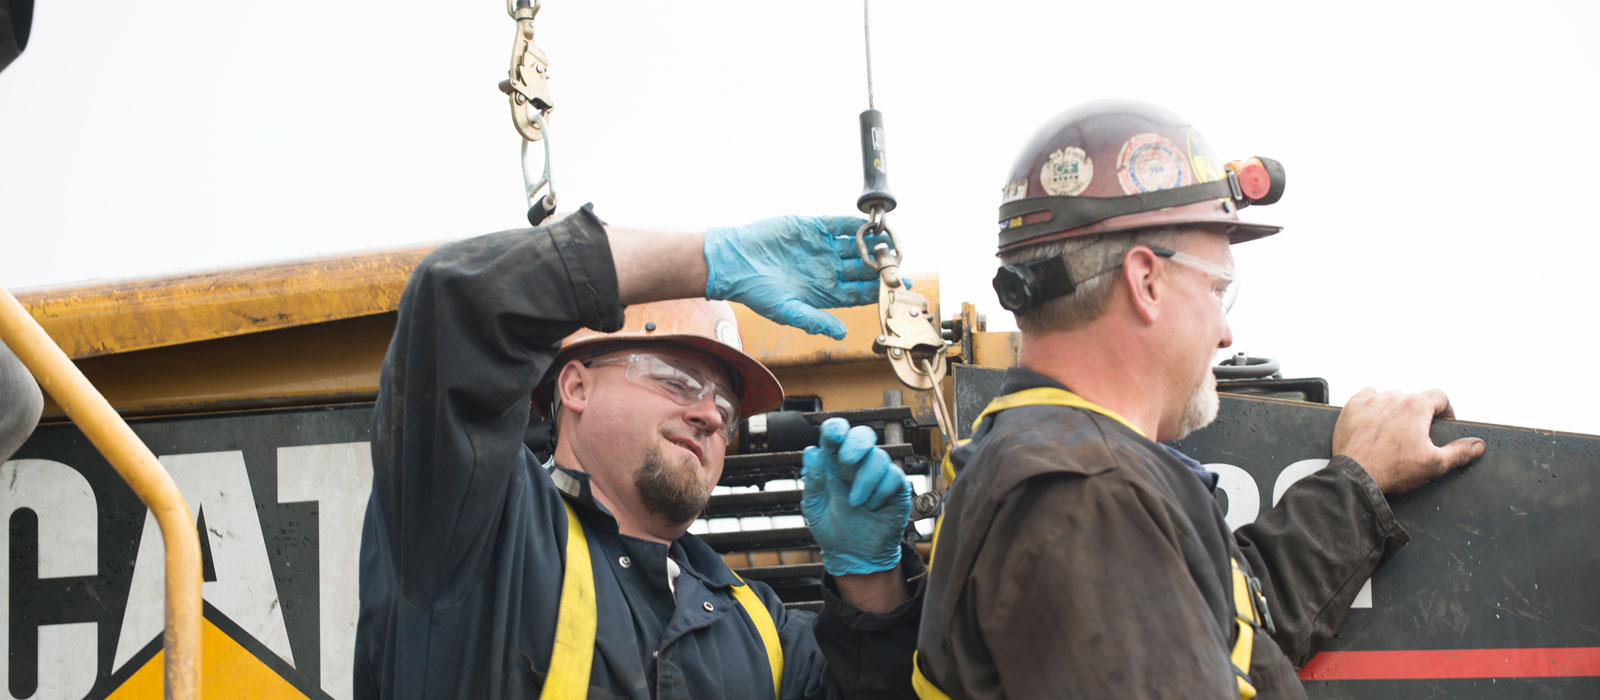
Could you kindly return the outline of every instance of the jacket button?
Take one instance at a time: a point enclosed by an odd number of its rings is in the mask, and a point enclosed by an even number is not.
[[[658,659],[659,657],[659,650],[656,650],[652,651],[652,659]]]
[[[704,609],[709,612],[714,610],[714,605],[708,601],[703,604]]]
[[[625,568],[629,568],[631,565],[631,560],[628,556],[624,555],[619,557],[618,562],[621,567]]]

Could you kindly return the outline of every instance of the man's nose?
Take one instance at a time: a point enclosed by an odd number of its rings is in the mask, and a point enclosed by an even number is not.
[[[1224,349],[1230,347],[1233,343],[1233,336],[1230,325],[1225,318],[1224,321],[1224,331],[1218,345],[1218,349]]]
[[[721,429],[723,425],[721,414],[717,409],[715,402],[715,394],[708,393],[707,395],[692,403],[688,408],[685,418],[694,425],[700,426],[706,432],[714,432]]]

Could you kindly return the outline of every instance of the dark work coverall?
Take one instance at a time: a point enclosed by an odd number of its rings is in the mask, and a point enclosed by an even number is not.
[[[414,273],[402,297],[396,331],[383,365],[372,435],[374,483],[362,533],[359,614],[353,683],[358,698],[534,698],[543,686],[552,650],[567,530],[563,496],[574,505],[590,537],[598,616],[590,698],[771,698],[769,663],[758,633],[730,591],[735,579],[718,554],[689,534],[669,546],[620,535],[615,520],[591,496],[583,473],[563,470],[569,493],[560,492],[522,440],[529,417],[531,391],[555,355],[560,340],[581,326],[613,331],[623,324],[615,271],[602,223],[586,208],[547,228],[502,232],[445,245],[428,256]],[[909,697],[910,654],[915,642],[920,596],[887,615],[871,615],[846,605],[829,589],[820,615],[787,610],[767,585],[751,582],[776,623],[785,661],[782,697]],[[666,560],[669,554],[681,569],[675,595],[668,590]],[[920,572],[912,555],[909,574]]]
[[[1277,633],[1256,630],[1248,676],[1262,698],[1304,698],[1296,671],[1332,636],[1364,581],[1409,538],[1395,520],[1380,490],[1357,463],[1343,456],[1288,489],[1278,506],[1231,534],[1210,487],[1176,452],[1150,441],[1112,418],[1077,408],[1040,406],[1009,409],[983,422],[971,441],[951,455],[958,472],[941,525],[919,644],[919,666],[932,682],[953,698],[1239,698],[1230,652],[1236,639],[1230,558],[1237,558],[1247,575],[1259,576]],[[1060,384],[1030,370],[1012,368],[1002,393]]]

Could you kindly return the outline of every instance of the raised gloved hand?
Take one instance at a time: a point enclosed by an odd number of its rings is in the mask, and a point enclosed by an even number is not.
[[[819,446],[807,447],[803,453],[803,484],[802,511],[813,536],[820,546],[825,570],[835,576],[873,573],[895,569],[901,557],[900,541],[911,511],[911,486],[903,472],[876,443],[876,433],[863,425],[852,428],[843,418],[830,418],[821,425]]]
[[[837,339],[845,338],[846,326],[836,318],[817,309],[875,304],[878,290],[877,273],[861,260],[853,237],[865,220],[853,217],[809,217],[787,216],[761,220],[745,226],[709,229],[704,236],[704,254],[708,265],[707,298],[740,302],[773,321]],[[880,234],[866,237],[869,249],[888,238]]]

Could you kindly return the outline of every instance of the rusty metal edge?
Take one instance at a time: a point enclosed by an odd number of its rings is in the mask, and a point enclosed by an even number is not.
[[[427,246],[149,278],[22,290],[16,297],[71,359],[79,359],[189,343],[394,311],[410,272],[434,246]]]

